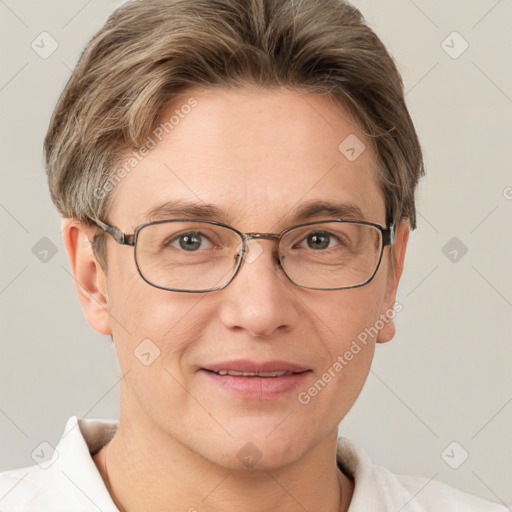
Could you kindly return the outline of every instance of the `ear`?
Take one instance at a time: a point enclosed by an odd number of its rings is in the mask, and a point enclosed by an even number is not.
[[[68,255],[74,281],[85,316],[90,326],[99,333],[106,335],[111,335],[109,307],[105,273],[93,254],[92,243],[96,227],[86,225],[75,219],[66,218],[62,220],[63,234],[63,239]]]
[[[395,334],[395,326],[393,318],[402,308],[400,304],[396,304],[396,294],[398,285],[403,271],[405,255],[410,232],[409,221],[403,221],[398,227],[396,231],[394,244],[391,247],[394,257],[394,262],[387,261],[389,267],[387,279],[385,296],[380,317],[384,324],[384,328],[380,329],[376,341],[380,344],[391,340]]]

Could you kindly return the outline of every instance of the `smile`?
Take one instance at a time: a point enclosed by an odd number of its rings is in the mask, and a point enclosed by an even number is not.
[[[288,395],[300,388],[304,387],[312,374],[311,370],[303,369],[291,370],[243,371],[239,370],[211,369],[202,368],[201,374],[207,378],[208,386],[212,386],[226,393],[231,397],[236,396],[245,400],[270,401],[278,399]]]

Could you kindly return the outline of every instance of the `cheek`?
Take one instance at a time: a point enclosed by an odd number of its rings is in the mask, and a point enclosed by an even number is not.
[[[112,294],[109,294],[109,310],[113,335],[120,364],[124,371],[133,368],[140,371],[138,355],[150,352],[151,359],[155,358],[155,365],[167,368],[175,368],[180,364],[184,354],[195,346],[195,342],[200,339],[201,327],[209,316],[200,305],[202,299],[201,295],[172,292],[156,288],[146,283],[139,275],[135,268],[112,273],[109,277]]]
[[[381,285],[376,281],[372,287],[372,283],[364,287],[334,292],[331,300],[323,300],[317,303],[314,310],[318,319],[316,329],[322,339],[321,345],[326,355],[323,365],[323,374],[322,380],[335,382],[344,388],[346,392],[360,389],[366,378],[372,361],[377,334],[376,324],[379,318],[382,301],[379,292]]]
[[[374,325],[379,316],[382,305],[383,291],[383,284],[377,277],[367,285],[359,288],[328,292],[333,295],[324,294],[320,296],[316,302],[310,301],[310,306],[317,320],[317,328],[326,333],[324,340],[330,353],[338,355],[340,351],[344,351],[347,344],[350,345],[351,340],[356,339],[362,332]]]
[[[113,335],[119,364],[125,377],[124,385],[127,392],[125,398],[132,396],[151,418],[159,418],[163,425],[171,424],[175,411],[180,410],[184,415],[191,405],[190,398],[185,390],[188,386],[187,362],[202,336],[203,326],[208,315],[201,311],[200,296],[192,294],[175,293],[158,289],[147,284],[138,277],[128,279],[113,301]]]

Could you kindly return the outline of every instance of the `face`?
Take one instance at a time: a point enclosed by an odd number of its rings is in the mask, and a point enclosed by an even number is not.
[[[392,310],[408,231],[403,225],[397,232],[397,269],[389,264],[389,246],[385,249],[380,267],[372,282],[360,288],[330,291],[303,289],[290,282],[273,258],[273,241],[263,240],[248,245],[256,258],[248,258],[233,281],[224,289],[207,293],[184,293],[161,290],[147,284],[136,271],[132,247],[118,245],[107,235],[107,276],[96,266],[98,291],[105,302],[105,309],[83,300],[89,323],[100,332],[112,335],[123,374],[121,419],[129,416],[134,423],[164,435],[214,463],[233,468],[243,467],[241,454],[248,450],[263,468],[279,467],[298,460],[336,431],[338,424],[355,402],[369,371],[376,341],[388,341],[393,335],[393,321],[382,322],[382,315]],[[192,90],[162,116],[167,119],[193,96],[198,103],[117,186],[108,222],[129,233],[146,221],[173,217],[172,211],[150,218],[144,213],[158,205],[175,201],[216,206],[220,214],[208,219],[224,222],[243,232],[279,232],[298,223],[294,213],[305,203],[332,203],[358,207],[362,219],[385,226],[385,202],[375,178],[375,161],[368,141],[345,112],[325,98],[281,90]],[[235,366],[239,360],[255,364],[280,361],[277,367],[307,370],[292,377],[222,377],[207,370]],[[367,146],[358,159],[348,159],[339,149],[339,144],[352,134]],[[361,333],[377,324],[380,333],[361,342]],[[332,212],[320,212],[305,221],[336,219]],[[145,365],[134,355],[149,351]]]

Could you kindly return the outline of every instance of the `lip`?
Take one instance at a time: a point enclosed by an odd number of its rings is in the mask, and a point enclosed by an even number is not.
[[[248,360],[233,360],[212,364],[201,369],[214,371],[218,371],[222,370],[255,373],[260,373],[280,371],[286,371],[296,373],[307,371],[309,369],[286,361],[278,360],[259,362]]]
[[[301,386],[309,377],[311,370],[295,364],[284,361],[275,361],[257,362],[246,360],[238,360],[213,364],[201,369],[201,373],[208,379],[209,383],[245,399],[262,400],[271,400],[279,398]],[[222,370],[256,373],[263,373],[279,371],[286,371],[291,373],[283,376],[269,377],[245,376],[220,375],[214,372]]]

